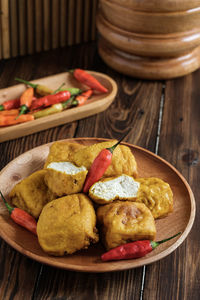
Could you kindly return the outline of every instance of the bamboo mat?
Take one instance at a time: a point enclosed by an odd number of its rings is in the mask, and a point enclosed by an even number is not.
[[[12,57],[25,55],[57,48],[91,41],[96,39],[96,27],[95,20],[98,3],[98,0],[0,0],[0,59],[4,59]]]

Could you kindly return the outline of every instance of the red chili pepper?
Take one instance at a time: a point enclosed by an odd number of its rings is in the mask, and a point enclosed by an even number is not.
[[[22,94],[20,98],[20,111],[18,116],[19,116],[26,113],[27,111],[30,107],[32,103],[34,94],[34,90],[31,86],[30,88],[26,89]]]
[[[31,110],[34,110],[38,108],[42,108],[50,106],[58,103],[63,102],[69,99],[71,95],[69,91],[61,91],[61,92],[54,94],[48,95],[41,98],[39,98],[34,101],[33,102],[31,106]]]
[[[101,178],[111,163],[112,161],[112,155],[114,150],[127,135],[129,132],[131,128],[130,128],[128,132],[115,144],[111,147],[110,148],[106,148],[100,151],[100,152],[94,160],[90,168],[88,173],[84,184],[83,191],[85,193],[87,193],[90,187]]]
[[[19,208],[15,208],[10,206],[5,199],[1,191],[0,190],[0,194],[9,212],[11,217],[14,221],[16,223],[27,229],[33,233],[33,234],[37,235],[36,229],[37,227],[37,223],[35,219],[29,214],[23,210]]]
[[[90,98],[93,92],[92,89],[90,89],[77,96],[76,97],[74,101],[73,100],[73,104],[77,104],[75,105],[80,106],[84,105],[88,98]]]
[[[79,68],[70,71],[77,80],[82,83],[93,89],[102,93],[107,93],[108,91],[108,89],[103,86],[96,78],[87,72],[81,69],[77,69]]]
[[[149,253],[162,243],[163,243],[174,238],[180,234],[182,233],[180,232],[175,235],[166,239],[157,242],[148,240],[142,240],[129,243],[121,245],[110,250],[105,253],[101,256],[102,261],[120,260],[127,259],[139,258],[144,256]]]
[[[16,98],[18,99],[14,99],[6,101],[2,104],[0,106],[0,111],[8,110],[13,109],[19,108],[20,106],[20,98]]]

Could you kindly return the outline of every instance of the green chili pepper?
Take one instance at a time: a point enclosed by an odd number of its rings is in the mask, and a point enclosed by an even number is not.
[[[69,107],[70,107],[74,99],[74,97],[71,97],[71,98],[64,102],[55,104],[48,108],[44,109],[41,110],[34,113],[33,114],[34,118],[37,119],[43,117],[60,112]]]

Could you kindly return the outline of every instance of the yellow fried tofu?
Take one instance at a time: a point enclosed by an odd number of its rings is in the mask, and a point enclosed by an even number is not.
[[[103,243],[107,250],[111,249],[118,246],[132,241],[145,239],[154,240],[156,233],[155,221],[150,211],[143,203],[139,203],[130,201],[117,201],[101,206],[97,210],[97,219],[100,225],[102,236]]]
[[[104,178],[95,183],[90,187],[89,192],[89,197],[94,201],[99,204],[105,204],[111,202],[115,200],[135,200],[140,186],[140,183],[136,181],[133,177],[124,174],[119,176],[111,177]]]
[[[54,162],[58,162],[67,161],[72,162],[73,160],[73,156],[75,152],[83,148],[84,148],[84,146],[80,144],[76,143],[64,142],[59,141],[53,143],[50,148],[49,154],[47,158],[45,163],[44,168],[46,168],[49,163]]]
[[[87,170],[84,166],[78,167],[76,167],[73,163],[69,162],[53,162],[49,164],[48,164],[46,168],[45,181],[48,187],[55,196],[59,196],[60,197],[64,195],[68,195],[77,193],[81,192],[85,181],[86,176],[88,171]]]
[[[98,240],[98,236],[96,226],[96,215],[91,200],[85,195],[81,193],[79,194],[75,194],[56,199],[45,205],[39,218],[37,225],[37,231],[39,243],[42,249],[49,254],[57,256],[61,256],[65,254],[71,254],[79,250],[87,248],[91,243],[96,243]]]
[[[159,218],[163,217],[172,212],[173,208],[173,194],[169,184],[158,178],[153,177],[147,178],[140,178],[134,179],[133,177],[125,175],[121,175],[121,176],[105,178],[102,179],[91,186],[89,192],[89,197],[94,201],[99,204],[104,204],[109,203],[115,200],[129,200],[144,203],[151,211],[154,218]]]
[[[152,177],[148,178],[137,178],[137,180],[140,184],[140,188],[139,188],[136,201],[139,202],[144,203],[151,211],[155,219],[163,217],[167,215],[171,212],[173,211],[173,193],[171,189],[169,184],[158,178]]]
[[[111,166],[109,166],[104,175],[104,177],[109,177],[117,175],[125,174],[134,176],[135,178],[137,175],[137,166],[135,158],[131,151],[129,147],[122,145],[118,145],[114,151],[113,153]],[[111,141],[94,144],[90,146],[88,146],[75,152],[73,158],[74,163],[78,166],[85,166],[88,170],[96,157],[102,149],[107,148],[108,148],[112,146],[118,141],[114,140],[113,140]]]
[[[40,215],[42,209],[46,203],[54,198],[52,194],[48,189],[48,188],[45,183],[44,178],[46,171],[47,170],[40,170],[33,173],[29,176],[14,186],[14,187],[11,191],[9,196],[10,196],[12,204],[15,206],[24,210],[36,218]]]

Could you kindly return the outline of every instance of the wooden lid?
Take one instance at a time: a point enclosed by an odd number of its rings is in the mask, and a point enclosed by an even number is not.
[[[200,0],[150,0],[152,1],[146,0],[142,0],[144,1],[138,0],[107,0],[108,2],[112,2],[120,5],[121,6],[127,7],[131,8],[135,10],[146,11],[160,12],[175,11],[181,11],[195,8],[200,6]]]

